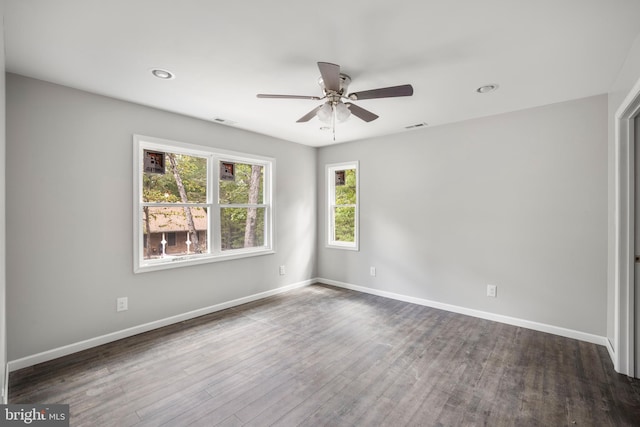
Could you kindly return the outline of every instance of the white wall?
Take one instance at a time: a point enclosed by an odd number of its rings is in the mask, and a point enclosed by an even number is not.
[[[0,386],[2,398],[2,403],[6,402],[5,378],[7,374],[6,369],[7,356],[6,349],[6,304],[5,300],[6,276],[6,252],[5,248],[6,236],[5,216],[6,212],[5,195],[5,151],[6,147],[5,128],[5,75],[4,71],[5,67],[4,34],[4,2],[0,0]]]
[[[353,285],[549,325],[602,337],[606,335],[607,284],[607,96],[603,95],[584,99],[396,135],[321,148],[318,157],[318,189],[319,215],[318,270],[320,277]],[[360,160],[360,252],[345,251],[325,248],[325,163]],[[486,298],[486,284],[498,285],[498,298]],[[377,277],[369,276],[369,266],[377,266]]]
[[[307,280],[316,275],[315,260],[316,198],[312,190],[315,186],[315,149],[211,123],[14,75],[7,73],[7,223],[7,242],[8,360],[15,360],[124,329]],[[272,157],[276,158],[276,254],[134,275],[132,253],[132,137],[134,133]],[[115,312],[116,297],[129,296],[129,311]],[[286,265],[287,276],[278,276],[278,265]]]

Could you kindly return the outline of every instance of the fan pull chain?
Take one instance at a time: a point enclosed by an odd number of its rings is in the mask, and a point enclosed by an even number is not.
[[[333,138],[334,143],[335,141],[335,133],[337,116],[337,112],[335,106],[336,105],[332,105],[332,112],[333,110],[332,119]]]

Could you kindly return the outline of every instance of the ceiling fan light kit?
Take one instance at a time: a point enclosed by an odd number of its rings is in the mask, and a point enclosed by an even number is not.
[[[309,121],[314,117],[325,123],[330,123],[333,128],[335,141],[335,123],[347,120],[352,114],[366,122],[370,122],[380,117],[375,114],[351,102],[343,102],[343,100],[354,101],[382,98],[400,97],[413,95],[413,87],[408,84],[346,94],[352,79],[347,75],[340,72],[340,65],[325,62],[317,62],[321,77],[317,80],[325,96],[320,97],[314,96],[267,94],[258,94],[257,98],[326,100],[323,105],[318,106],[296,121],[300,123]]]
[[[327,103],[323,104],[319,110],[317,111],[316,115],[318,119],[324,123],[330,123],[333,116],[333,109],[331,105],[327,102]]]
[[[336,116],[336,118],[339,122],[343,122],[349,118],[351,114],[351,112],[347,105],[344,105],[346,104],[340,102],[335,105],[334,108]]]

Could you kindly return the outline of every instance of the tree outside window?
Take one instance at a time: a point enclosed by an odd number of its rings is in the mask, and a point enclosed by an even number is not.
[[[347,163],[327,165],[327,192],[329,196],[328,205],[328,246],[333,247],[356,250],[358,249],[358,162],[351,162]]]
[[[273,252],[271,188],[271,180],[274,163],[271,159],[135,135],[134,154],[136,167],[134,184],[137,201],[134,205],[137,220],[134,226],[134,254],[136,258],[134,265],[135,272],[269,253]]]

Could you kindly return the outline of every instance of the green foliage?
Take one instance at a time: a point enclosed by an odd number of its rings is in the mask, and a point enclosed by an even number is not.
[[[221,210],[221,234],[222,249],[236,249],[245,247],[245,232],[249,226],[251,213],[256,213],[254,246],[264,246],[265,208],[225,207]],[[207,162],[206,158],[197,157],[175,153],[175,157],[178,171],[187,195],[188,203],[207,203]],[[167,167],[166,174],[143,173],[143,202],[171,203],[182,203],[176,181],[169,164],[169,160],[165,158]],[[235,179],[231,181],[219,180],[219,204],[226,205],[249,204],[252,190],[251,185],[252,164],[235,163]],[[257,193],[257,204],[263,203],[264,197],[264,168],[260,166],[260,174],[257,188],[252,189]],[[151,218],[161,214],[152,210],[146,210]]]
[[[345,185],[335,185],[335,198],[336,196],[335,204],[338,205],[356,204],[356,173],[355,169],[345,170]]]
[[[345,185],[335,185],[335,203],[337,206],[334,211],[334,238],[336,241],[355,242],[355,207],[339,205],[356,205],[356,169],[345,170]]]
[[[257,211],[257,223],[255,237],[255,247],[264,245],[264,230],[265,208],[221,208],[221,246],[222,250],[235,249],[244,248],[245,229],[249,210],[253,209]]]
[[[245,204],[249,203],[250,184],[252,168],[252,165],[247,164],[235,163],[235,180],[231,181],[219,180],[219,200],[220,204]],[[258,199],[258,203],[262,203],[263,199],[263,174],[264,172],[261,166]]]
[[[221,245],[223,250],[230,249],[245,248],[245,231],[250,210],[257,210],[257,220],[255,236],[255,246],[262,246],[264,243],[264,232],[265,208],[245,208],[227,207],[222,209],[221,214]],[[250,199],[252,165],[248,164],[235,163],[235,181],[219,180],[219,202],[224,205],[243,204],[248,204]],[[262,203],[264,199],[263,189],[264,191],[264,168],[260,167],[260,179],[259,179],[257,203]]]
[[[178,171],[182,180],[187,196],[189,203],[206,203],[207,162],[206,158],[190,156],[181,154],[175,154]],[[167,170],[165,174],[157,174],[143,173],[143,202],[177,203],[181,201],[175,178],[166,160]]]

